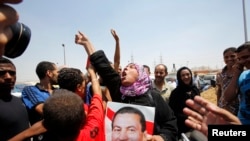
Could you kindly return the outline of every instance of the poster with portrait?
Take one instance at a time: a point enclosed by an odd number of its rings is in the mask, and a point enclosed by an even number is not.
[[[146,139],[146,136],[154,134],[153,133],[154,122],[155,112],[155,108],[153,107],[122,103],[114,102],[108,102],[107,105],[105,119],[105,128],[106,140],[108,141],[123,140],[128,139],[133,140],[142,141]]]

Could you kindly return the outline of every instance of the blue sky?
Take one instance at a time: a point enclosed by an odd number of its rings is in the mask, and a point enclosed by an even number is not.
[[[74,37],[78,30],[84,32],[92,42],[97,50],[104,50],[109,59],[113,61],[115,46],[115,42],[110,32],[111,28],[115,29],[120,38],[121,54],[121,65],[124,66],[131,61],[132,57],[134,62],[141,64],[146,64],[151,67],[152,73],[155,64],[162,63],[166,64],[170,71],[173,69],[172,65],[175,64],[177,69],[184,65],[192,68],[204,66],[212,68],[221,68],[224,64],[222,56],[223,50],[228,47],[235,46],[236,47],[245,42],[243,20],[242,0],[156,0],[152,1],[140,0],[111,0],[107,1],[95,0],[25,0],[21,3],[16,5],[11,5],[19,12],[20,16],[19,21],[29,26],[32,31],[32,35],[31,40],[27,49],[22,56],[12,59],[17,68],[17,81],[37,81],[38,79],[35,73],[35,68],[38,63],[43,60],[54,62],[59,66],[64,65],[63,49],[62,44],[65,44],[66,62],[67,66],[79,68],[86,73],[85,67],[87,55],[83,47],[74,43]],[[250,0],[245,0],[248,35],[250,34]]]

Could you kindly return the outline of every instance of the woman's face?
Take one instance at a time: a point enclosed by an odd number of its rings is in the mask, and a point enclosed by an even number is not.
[[[181,80],[182,80],[184,84],[189,85],[192,79],[191,76],[191,74],[188,69],[183,69],[180,74],[181,74]]]
[[[123,70],[121,76],[121,82],[123,86],[129,86],[133,84],[138,78],[139,74],[137,70],[135,65],[134,64],[130,64],[126,66]]]
[[[227,51],[229,52],[225,52],[224,56],[223,54],[224,61],[227,66],[231,67],[236,63],[237,59],[237,54],[236,53],[232,51]]]

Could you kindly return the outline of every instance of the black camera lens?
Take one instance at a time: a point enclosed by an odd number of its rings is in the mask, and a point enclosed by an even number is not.
[[[11,30],[12,30],[13,36],[10,41],[6,44],[5,48],[4,55],[5,56],[9,58],[14,58],[18,57],[23,54],[23,53],[26,49],[30,41],[31,36],[31,32],[30,28],[22,23],[18,22],[10,26]]]

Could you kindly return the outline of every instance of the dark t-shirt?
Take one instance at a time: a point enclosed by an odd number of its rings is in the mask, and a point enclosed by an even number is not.
[[[29,127],[29,121],[28,114],[25,107],[20,98],[13,96],[11,96],[7,98],[0,99],[0,141],[5,141],[10,138],[21,132]]]

